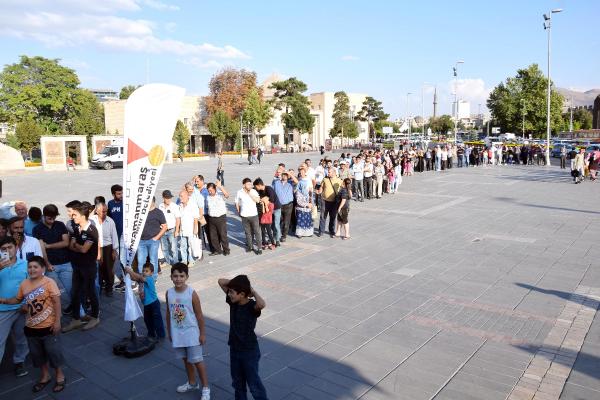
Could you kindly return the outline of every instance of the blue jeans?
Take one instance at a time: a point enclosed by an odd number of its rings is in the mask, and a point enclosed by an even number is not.
[[[195,262],[192,254],[192,243],[190,242],[194,239],[192,237],[180,236],[179,239],[179,252],[180,258],[182,263]]]
[[[59,285],[65,291],[66,297],[70,303],[72,284],[72,266],[70,262],[66,262],[68,263],[62,264],[54,265],[54,271],[45,273],[46,275],[56,281]]]
[[[144,306],[144,320],[147,328],[148,336],[154,338],[165,338],[165,331],[162,318],[160,304],[160,300],[153,301],[154,302]]]
[[[162,249],[165,259],[168,264],[172,265],[178,262],[179,258],[177,247],[177,239],[174,235],[174,229],[169,229],[171,230],[167,230],[160,240]]]
[[[281,238],[281,209],[279,208],[280,209],[275,209],[273,212],[273,219],[274,233],[276,242],[279,242]]]
[[[224,177],[224,171],[217,171],[217,175],[216,179],[220,181],[223,186],[225,186]]]
[[[153,275],[155,279],[158,279],[158,249],[161,241],[150,239],[148,240],[140,240],[138,247],[137,254],[138,267],[141,272],[143,266],[146,262],[147,257],[149,256],[151,264],[154,266],[154,271]]]
[[[440,171],[441,169],[441,158],[437,156],[436,155],[435,162],[435,169],[436,171]]]
[[[258,347],[255,350],[241,351],[230,349],[230,369],[232,380],[232,385],[235,391],[235,400],[247,400],[247,386],[252,394],[254,400],[267,400],[266,390],[261,381],[258,370],[260,357],[260,351]]]

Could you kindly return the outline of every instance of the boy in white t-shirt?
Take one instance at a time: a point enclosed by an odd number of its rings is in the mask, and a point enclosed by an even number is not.
[[[167,336],[173,347],[178,358],[182,358],[183,360],[188,379],[186,383],[177,387],[177,393],[183,393],[200,389],[196,376],[196,370],[202,384],[202,393],[201,400],[210,400],[210,390],[205,366],[203,362],[203,346],[206,341],[206,333],[204,320],[199,297],[195,290],[186,284],[189,274],[188,266],[183,263],[177,263],[171,267],[171,277],[174,287],[167,291],[165,299],[167,304],[166,313]]]

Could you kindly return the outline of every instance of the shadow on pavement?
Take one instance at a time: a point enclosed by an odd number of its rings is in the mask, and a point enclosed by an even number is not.
[[[581,302],[590,301],[596,301],[596,299],[590,298],[586,296],[576,294],[569,292],[551,289],[546,289],[524,283],[514,283],[519,287],[538,292],[543,294],[552,295],[561,298],[565,300]]]
[[[28,357],[27,366],[30,375],[18,379],[10,372],[0,374],[0,400],[41,399],[168,399],[186,399],[199,398],[199,392],[180,394],[175,391],[177,386],[186,382],[186,376],[182,361],[176,358],[169,342],[164,340],[149,354],[133,360],[112,355],[112,344],[128,334],[128,324],[123,319],[123,295],[115,294],[113,298],[101,297],[101,325],[87,332],[79,331],[61,335],[66,364],[65,371],[67,386],[62,393],[53,394],[51,384],[38,394],[32,394],[31,387],[39,377],[38,369],[34,369]],[[262,328],[260,317],[256,328],[262,355],[260,363],[260,374],[267,389],[269,399],[319,399],[358,398],[367,391],[378,391],[374,384],[354,368],[339,360],[346,355],[322,336],[322,332],[309,333],[305,335],[275,327],[265,322]],[[212,399],[233,399],[229,369],[228,324],[205,317],[207,332],[207,343],[205,347],[205,361],[211,388]],[[223,320],[228,320],[228,308],[222,295]],[[145,326],[142,318],[136,321],[136,326],[140,332],[145,332]],[[163,320],[165,315],[163,302],[162,306]]]
[[[572,367],[572,370],[588,376],[595,379],[600,379],[600,357],[583,352],[578,352],[574,350],[567,350],[558,348],[553,346],[548,348],[548,352],[542,352],[538,353],[539,347],[535,346],[521,345],[516,345],[515,347],[533,354],[539,354],[554,362],[571,367],[572,359],[576,358],[575,362]],[[561,350],[561,356],[556,356]]]
[[[585,210],[563,207],[559,207],[540,204],[536,204],[521,202],[511,198],[503,197],[494,197],[494,200],[497,200],[505,202],[509,202],[522,206],[538,208],[553,210],[562,211],[574,212],[592,214],[600,214],[600,211]]]

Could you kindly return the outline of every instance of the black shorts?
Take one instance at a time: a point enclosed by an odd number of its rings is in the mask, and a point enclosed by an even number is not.
[[[347,207],[345,207],[341,209],[337,215],[337,220],[342,224],[347,224],[348,222],[349,208]]]
[[[64,358],[61,345],[60,336],[56,335],[48,335],[46,336],[27,336],[27,338],[30,354],[34,366],[38,368],[47,363],[49,363],[51,368],[58,368],[64,366]]]

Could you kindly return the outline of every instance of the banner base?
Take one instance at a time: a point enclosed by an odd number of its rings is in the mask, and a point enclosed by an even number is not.
[[[140,357],[152,351],[156,344],[156,340],[153,339],[146,336],[138,336],[134,323],[131,321],[130,336],[123,339],[113,345],[113,353],[128,358],[135,358]]]

